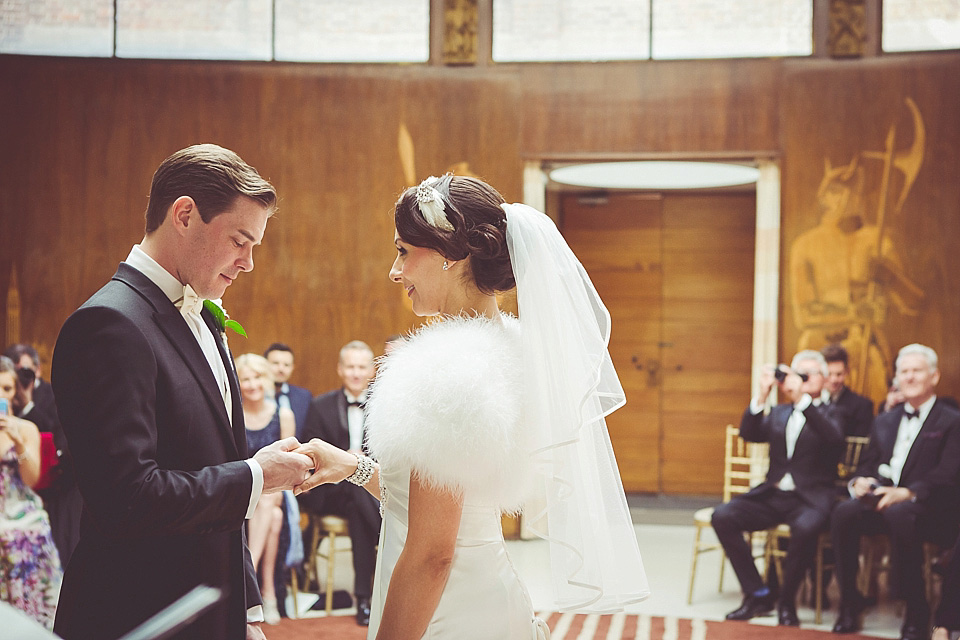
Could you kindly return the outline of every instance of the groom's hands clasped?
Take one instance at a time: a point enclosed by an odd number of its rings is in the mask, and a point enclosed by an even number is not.
[[[301,445],[294,436],[273,443],[259,450],[253,457],[263,470],[263,493],[272,493],[296,488],[310,475],[310,471],[314,468],[314,463],[311,458],[296,451]]]
[[[340,482],[355,472],[358,464],[357,457],[351,452],[345,451],[320,439],[315,438],[297,448],[296,453],[306,455],[311,461],[311,468],[315,472],[295,489],[294,493],[298,495],[322,484]]]

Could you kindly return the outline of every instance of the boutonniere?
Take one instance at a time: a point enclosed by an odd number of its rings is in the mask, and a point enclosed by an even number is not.
[[[227,328],[244,337],[248,337],[241,324],[234,320],[230,319],[224,309],[217,303],[206,298],[203,302],[203,307],[210,312],[214,319],[220,332],[225,334]]]

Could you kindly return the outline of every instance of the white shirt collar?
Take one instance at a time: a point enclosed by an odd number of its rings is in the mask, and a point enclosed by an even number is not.
[[[135,244],[132,248],[127,258],[124,262],[142,273],[162,290],[165,295],[174,303],[183,298],[185,285],[141,249],[139,244]],[[211,300],[223,309],[222,299]]]
[[[184,286],[181,282],[141,249],[139,244],[135,244],[132,248],[125,262],[142,273],[162,290],[172,303],[183,297]]]
[[[924,423],[932,408],[936,401],[937,396],[934,393],[934,395],[918,407],[916,410],[920,425]],[[906,405],[912,409],[912,405]]]

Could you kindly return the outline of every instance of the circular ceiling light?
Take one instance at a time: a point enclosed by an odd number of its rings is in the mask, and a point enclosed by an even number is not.
[[[758,168],[744,165],[709,162],[677,161],[631,161],[582,164],[563,167],[550,171],[550,180],[563,184],[596,188],[627,189],[692,189],[721,187],[756,183],[759,175]]]

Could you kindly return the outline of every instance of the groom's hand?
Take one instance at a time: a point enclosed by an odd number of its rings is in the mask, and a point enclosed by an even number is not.
[[[291,437],[276,442],[263,448],[255,454],[254,458],[260,465],[263,471],[263,493],[271,493],[279,491],[292,489],[302,483],[313,467],[313,462],[310,457],[293,451],[301,445],[295,438]]]

